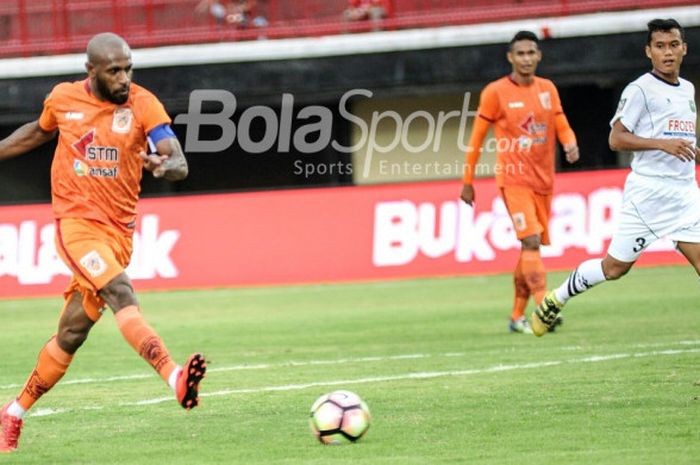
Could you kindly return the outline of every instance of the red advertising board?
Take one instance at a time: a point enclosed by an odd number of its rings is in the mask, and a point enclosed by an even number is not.
[[[510,272],[518,258],[519,245],[493,179],[476,181],[477,202],[474,210],[458,201],[459,181],[426,182],[360,187],[347,187],[145,199],[140,202],[134,253],[129,271],[138,290],[283,284],[400,278],[424,276]],[[558,174],[550,227],[553,245],[543,250],[547,269],[570,269],[586,258],[604,255],[615,226],[626,170]],[[68,270],[56,256],[53,240],[54,228],[49,205],[0,207],[0,296],[9,297],[59,294],[70,278]],[[685,262],[666,241],[659,241],[646,251],[639,263],[650,265]]]

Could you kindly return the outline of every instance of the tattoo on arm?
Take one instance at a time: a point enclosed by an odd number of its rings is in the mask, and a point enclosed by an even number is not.
[[[161,177],[169,181],[178,181],[186,178],[188,173],[188,167],[187,162],[179,142],[176,138],[169,138],[165,140],[168,141],[170,150],[169,157],[164,162],[162,168],[162,175]]]

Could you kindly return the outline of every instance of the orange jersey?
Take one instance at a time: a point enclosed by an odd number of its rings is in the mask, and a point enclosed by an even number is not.
[[[557,89],[550,80],[534,76],[534,82],[529,85],[520,85],[507,76],[488,84],[481,94],[478,112],[478,116],[493,125],[497,152],[496,171],[496,180],[499,187],[508,186],[526,186],[538,193],[547,194],[552,191],[555,166],[555,138],[558,133],[561,143],[575,143],[575,138],[566,121]],[[480,150],[480,147],[472,147],[471,150]],[[562,124],[556,118],[562,118]]]
[[[140,190],[143,162],[137,154],[147,149],[147,134],[156,127],[171,121],[160,101],[146,89],[132,83],[128,101],[121,105],[97,99],[90,91],[87,79],[70,83],[62,83],[56,86],[45,100],[39,124],[44,131],[59,130],[58,144],[53,158],[51,174],[53,211],[56,218],[79,218],[95,220],[118,228],[124,231],[132,230],[136,216],[136,205]]]

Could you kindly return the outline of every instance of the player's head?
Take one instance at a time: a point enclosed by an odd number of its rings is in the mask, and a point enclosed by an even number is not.
[[[513,72],[522,76],[530,76],[534,75],[538,64],[542,57],[539,47],[539,39],[532,31],[518,31],[510,42],[507,57],[513,68]]]
[[[89,42],[87,48],[87,59],[86,68],[92,84],[92,89],[98,98],[117,104],[122,104],[128,101],[130,85],[132,77],[132,65],[130,48],[124,39],[114,33],[101,33],[94,36]]]
[[[684,40],[684,34],[683,29],[677,21],[673,19],[654,19],[647,24],[648,30],[648,38],[646,48],[646,55],[651,61],[655,73],[667,79],[675,80],[679,74],[682,61],[687,52],[687,45]]]
[[[670,18],[668,19],[655,19],[647,23],[648,32],[647,41],[647,45],[651,45],[654,33],[657,32],[671,33],[675,28],[678,32],[682,41],[684,41],[684,31],[682,27],[675,19]]]

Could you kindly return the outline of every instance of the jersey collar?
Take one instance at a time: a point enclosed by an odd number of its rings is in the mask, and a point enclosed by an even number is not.
[[[673,83],[666,80],[661,77],[650,71],[649,74],[661,82],[670,86],[677,87],[681,86],[680,85],[680,79],[678,83]]]

